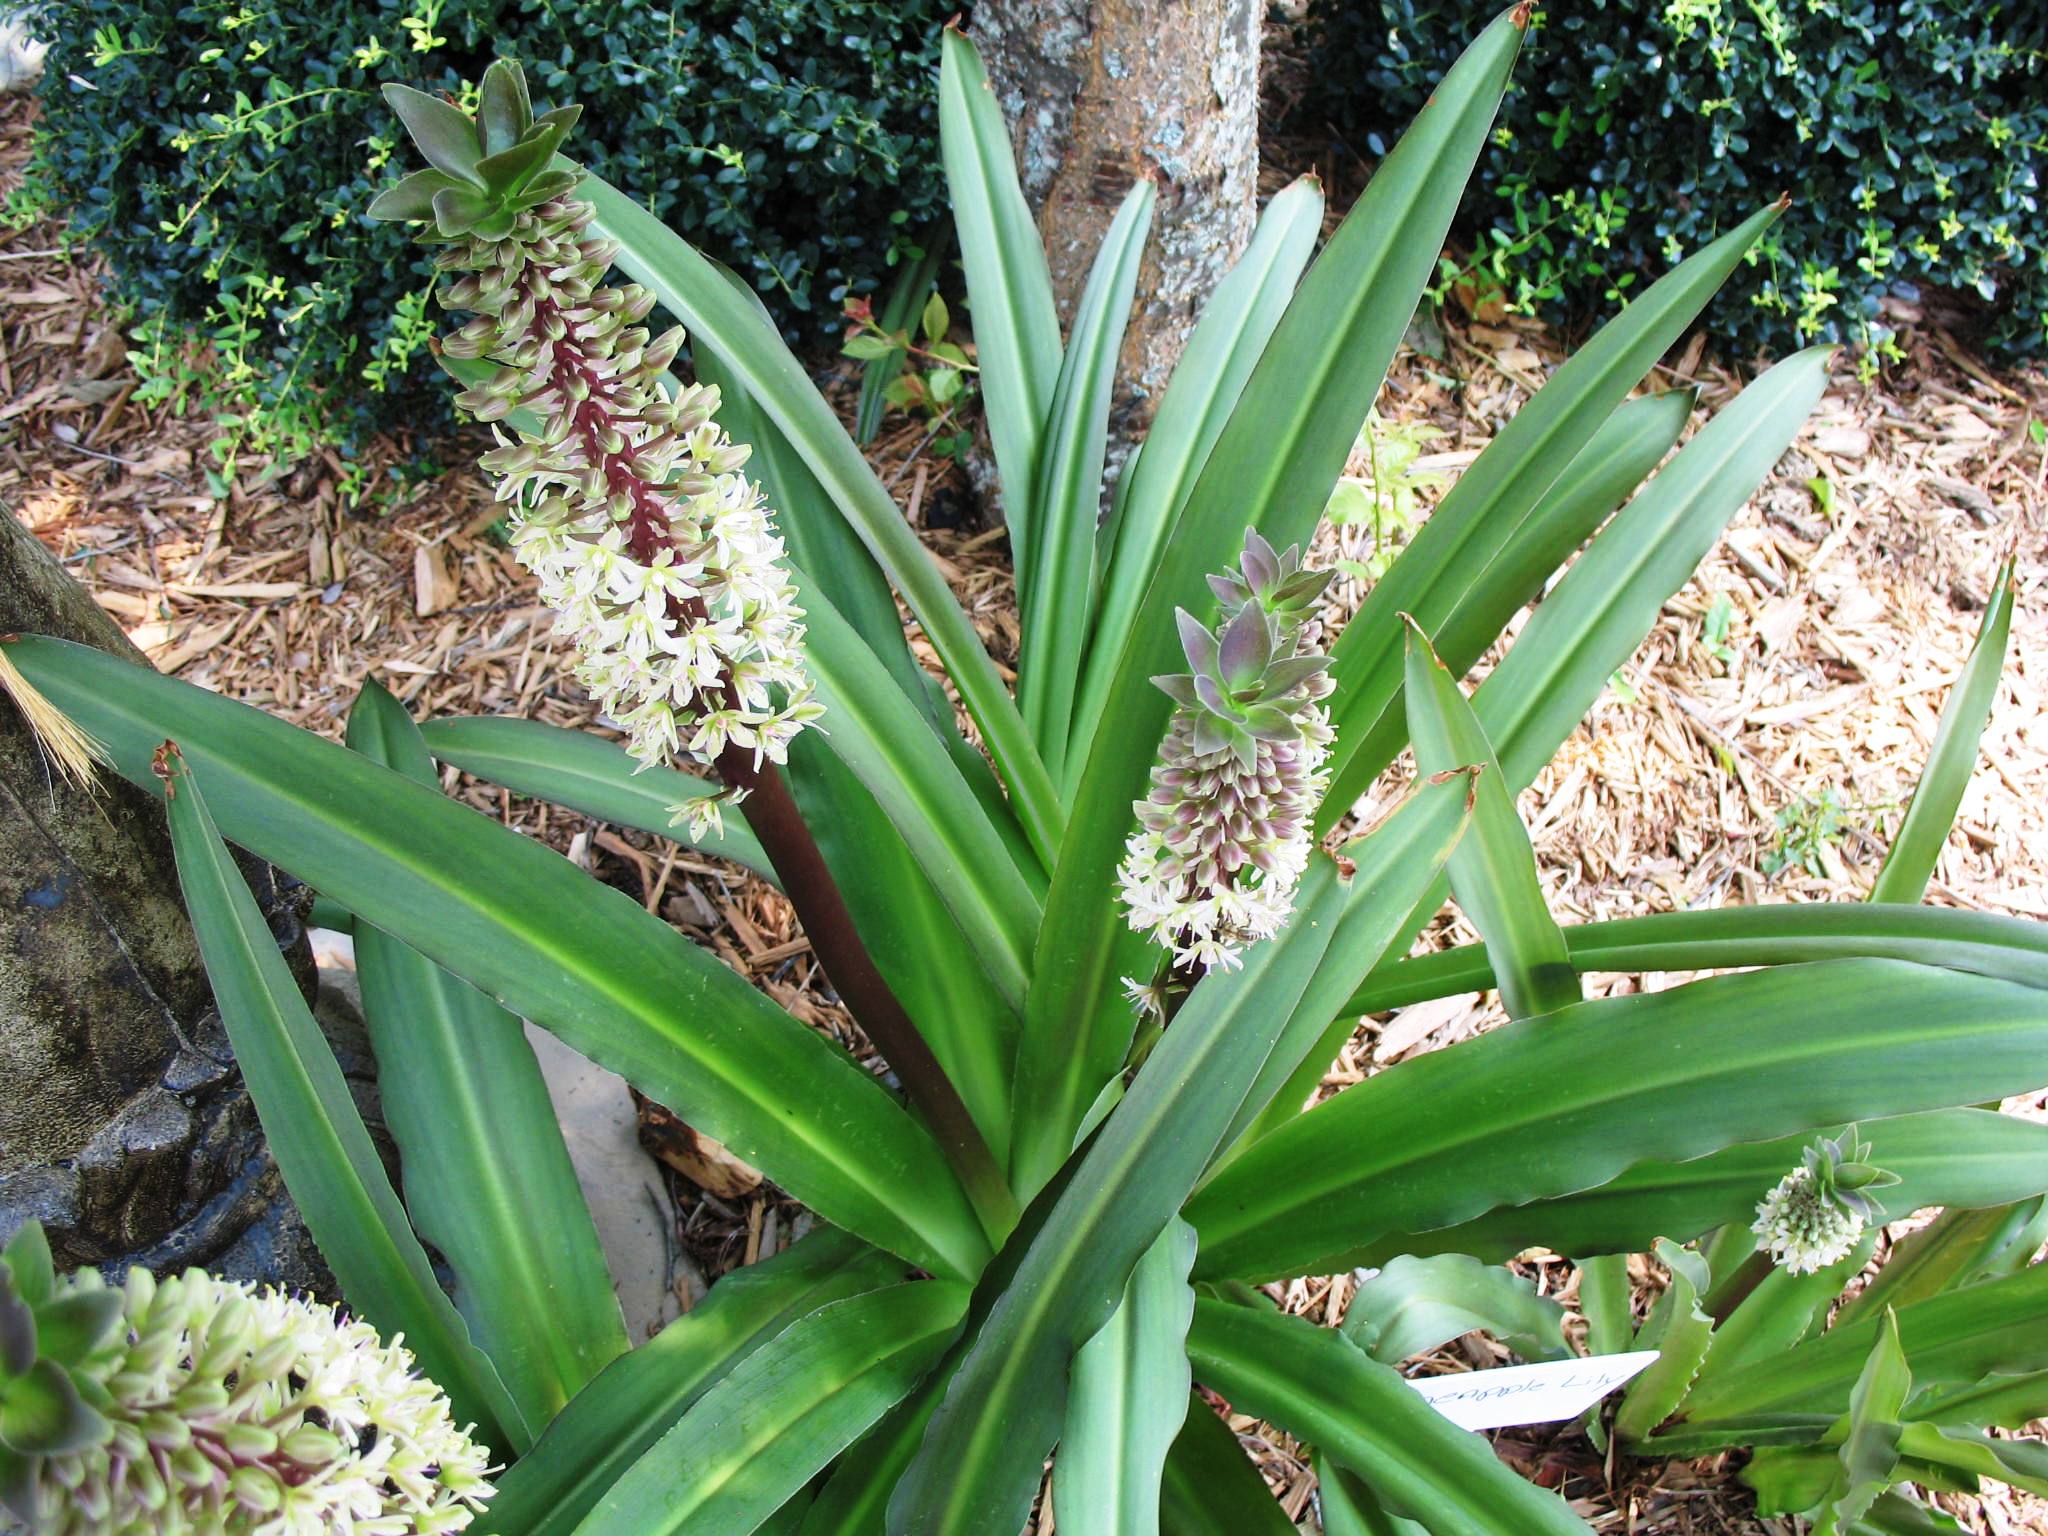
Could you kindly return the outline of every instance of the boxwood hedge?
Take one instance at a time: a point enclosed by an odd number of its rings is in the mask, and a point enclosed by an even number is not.
[[[1532,40],[1533,66],[1519,71],[1468,211],[1481,262],[1520,303],[1580,314],[1599,312],[1781,190],[1795,201],[1757,261],[1723,291],[1707,321],[1730,347],[1783,349],[1819,337],[1883,346],[1887,296],[1909,298],[1927,282],[1981,298],[1984,341],[2013,354],[2048,351],[2048,225],[2041,217],[2042,183],[2048,175],[2048,7],[2039,0],[1573,0],[1543,6]],[[1464,40],[1501,0],[1316,0],[1311,12],[1314,87],[1305,106],[1372,154],[1413,114]]]
[[[362,219],[370,193],[389,177],[397,129],[375,92],[388,79],[449,91],[499,53],[522,59],[538,96],[585,104],[577,145],[588,161],[747,275],[792,333],[825,328],[842,293],[868,291],[941,205],[932,81],[945,5],[929,0],[604,0],[362,0],[349,4],[277,4],[270,0],[44,0],[39,29],[53,44],[41,92],[39,188],[107,258],[117,296],[164,337],[204,332],[231,384],[275,410],[301,410],[313,383],[334,414],[370,422],[442,408],[425,356],[427,265],[401,232]]]

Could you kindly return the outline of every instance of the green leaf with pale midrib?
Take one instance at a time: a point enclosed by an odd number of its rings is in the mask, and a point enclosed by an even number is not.
[[[1660,1235],[1683,1242],[1728,1222],[1748,1223],[1762,1194],[1798,1162],[1814,1133],[1834,1134],[1840,1126],[1816,1126],[1813,1132],[1739,1145],[1686,1161],[1645,1161],[1592,1190],[1497,1209],[1454,1226],[1388,1235],[1342,1255],[1343,1266],[1375,1266],[1398,1254],[1467,1253],[1498,1263],[1536,1246],[1588,1255],[1646,1251]],[[1883,1136],[1886,1166],[1904,1181],[1885,1197],[1899,1214],[1926,1207],[1998,1205],[2048,1191],[2048,1127],[1977,1109],[1950,1109],[1863,1122],[1864,1131]]]
[[[652,833],[733,860],[773,883],[775,876],[763,850],[746,826],[742,811],[727,811],[724,831],[694,840],[673,823],[672,807],[714,791],[704,779],[667,768],[644,768],[620,746],[591,734],[512,716],[447,717],[422,722],[419,728],[434,758],[516,793],[556,804],[620,825]]]
[[[1849,1118],[1896,1115],[2001,1097],[2048,1082],[2048,995],[2007,983],[1891,961],[1854,960],[1785,967],[1704,981],[1658,993],[1587,1002],[1401,1063],[1335,1096],[1238,1155],[1186,1208],[1203,1240],[1196,1275],[1258,1279],[1313,1272],[1391,1232],[1453,1225],[1490,1209],[1597,1187],[1638,1161],[1686,1158]]]
[[[1044,247],[1016,176],[1009,135],[979,54],[963,33],[950,26],[943,35],[938,99],[940,145],[968,285],[980,384],[1002,484],[1002,501],[1020,593],[1029,586],[1028,564],[1037,540],[1030,521],[1046,421],[1062,363],[1060,329]]]
[[[1585,1536],[1586,1528],[1557,1496],[1526,1481],[1499,1461],[1487,1441],[1448,1422],[1397,1374],[1334,1332],[1268,1309],[1199,1299],[1188,1343],[1198,1379],[1224,1395],[1238,1411],[1257,1415],[1310,1442],[1364,1478],[1392,1512],[1425,1518],[1432,1528],[1472,1536]]]
[[[2000,571],[1970,656],[1944,707],[1928,761],[1868,898],[1874,903],[1919,902],[1935,870],[1979,753],[1979,744],[1997,692],[2007,648],[2014,600],[2012,564],[2008,562]]]
[[[173,775],[163,786],[181,890],[226,1032],[278,1168],[350,1307],[374,1325],[388,1342],[402,1337],[422,1371],[447,1394],[457,1421],[474,1424],[480,1441],[502,1453],[518,1454],[532,1444],[533,1432],[440,1287],[370,1138],[331,1049],[305,1003],[268,926],[216,828],[198,785],[202,770],[196,759],[172,758]],[[135,664],[106,657],[113,666],[141,673]],[[14,660],[28,643],[12,646]]]
[[[1953,909],[1838,903],[1805,903],[1665,913],[1562,928],[1574,966],[1581,972],[1700,971],[1863,956],[1898,959],[1977,973],[2048,990],[2048,928],[2035,921]],[[1342,1010],[1353,1016],[1495,986],[1494,974],[1481,945],[1467,945],[1390,963],[1373,972]]]
[[[1156,190],[1148,179],[1131,188],[1105,236],[1079,304],[1047,420],[1047,434],[1034,484],[1032,582],[1020,585],[1021,638],[1018,705],[1047,764],[1065,762],[1072,707],[1095,598],[1097,529],[1116,365],[1135,290]]]
[[[978,1221],[929,1133],[847,1056],[623,894],[594,882],[554,852],[389,770],[250,708],[88,648],[46,638],[22,637],[9,656],[61,708],[108,747],[117,772],[147,786],[154,745],[171,735],[215,786],[225,831],[241,846],[286,869],[640,1088],[774,1178],[822,1216],[918,1263],[964,1277],[980,1270],[988,1251]],[[796,1100],[812,1105],[812,1115],[791,1115]]]
[[[1128,935],[1117,907],[1115,871],[1173,705],[1149,680],[1183,667],[1174,610],[1210,615],[1217,605],[1205,579],[1234,560],[1249,524],[1281,546],[1310,537],[1431,272],[1465,179],[1483,146],[1522,36],[1513,14],[1502,16],[1469,48],[1394,150],[1310,270],[1262,354],[1204,466],[1144,596],[1100,715],[1112,728],[1098,732],[1080,779],[1041,929],[1020,1059],[1014,1181],[1028,1195],[1064,1160],[1081,1117],[1123,1057],[1132,1026],[1116,982],[1142,948]]]
[[[1547,491],[1663,353],[1673,345],[1747,251],[1782,211],[1771,207],[1756,214],[1655,283],[1567,360],[1467,469],[1347,625],[1333,652],[1335,694],[1332,784],[1318,827],[1335,823],[1381,766],[1358,752],[1383,715],[1397,709],[1401,675],[1400,613],[1408,612],[1432,635],[1518,534]]]
[[[419,1234],[439,1252],[456,1274],[455,1299],[476,1344],[490,1357],[529,1425],[545,1426],[601,1368],[629,1346],[597,1231],[580,1189],[545,1081],[519,1018],[367,922],[354,939],[363,1015],[376,1058],[384,1119],[400,1151],[405,1206]],[[437,787],[433,759],[403,706],[370,678],[349,715],[349,747],[431,788]]]
[[[719,1278],[696,1308],[611,1365],[551,1423],[532,1450],[497,1479],[497,1491],[480,1525],[480,1532],[511,1536],[567,1536],[603,1493],[708,1390],[758,1347],[819,1306],[902,1279],[903,1264],[836,1229],[824,1228],[778,1254]]]
[[[1126,465],[1122,507],[1113,527],[1098,615],[1092,631],[1063,774],[1069,790],[1083,771],[1114,671],[1162,549],[1209,454],[1306,266],[1320,229],[1323,202],[1319,182],[1305,176],[1275,195],[1263,212],[1246,253],[1210,297],[1167,386],[1139,454]]]
[[[746,1536],[909,1392],[943,1351],[967,1304],[967,1287],[942,1281],[920,1281],[879,1289],[830,1303],[800,1319],[758,1347],[699,1398],[600,1500],[576,1528],[577,1536]]]
[[[1073,1361],[1071,1387],[1053,1479],[1054,1517],[1067,1536],[1141,1536],[1159,1529],[1160,1484],[1165,1461],[1186,1415],[1190,1382],[1185,1343],[1194,1297],[1186,1278],[1196,1250],[1193,1230],[1175,1220],[1134,1269],[1121,1303],[1104,1328],[1082,1346]]]

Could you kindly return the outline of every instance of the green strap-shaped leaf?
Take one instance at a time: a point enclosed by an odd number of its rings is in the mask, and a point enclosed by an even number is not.
[[[1379,828],[1347,849],[1356,870],[1348,889],[1332,862],[1318,854],[1304,879],[1290,924],[1278,937],[1247,950],[1241,970],[1212,973],[1199,982],[1081,1158],[1069,1162],[1042,1225],[1029,1216],[997,1263],[1015,1270],[996,1297],[890,1513],[892,1533],[981,1532],[1024,1520],[1044,1452],[1058,1435],[1069,1360],[1118,1305],[1133,1267],[1173,1217],[1241,1111],[1300,997],[1311,988],[1355,901],[1399,910],[1382,878],[1390,859],[1433,847],[1440,861],[1461,822],[1467,782],[1462,775],[1425,786]],[[1376,958],[1373,950],[1356,959],[1361,968]]]
[[[1968,1478],[1989,1478],[2038,1494],[2048,1494],[2048,1445],[2037,1439],[2002,1439],[1981,1432],[1922,1423],[1904,1424],[1899,1441],[1904,1466],[1914,1468],[1947,1468]]]
[[[874,797],[945,904],[1000,995],[1019,1013],[1024,1005],[1032,940],[1041,918],[1038,900],[938,736],[847,622],[800,573],[799,590],[808,629],[807,664],[823,706],[833,752]]]
[[[1324,201],[1318,181],[1304,176],[1273,197],[1262,214],[1248,249],[1211,295],[1169,381],[1139,453],[1126,463],[1097,618],[1092,632],[1066,760],[1064,782],[1071,787],[1083,769],[1116,666],[1147,587],[1190,491],[1259,357],[1290,300],[1320,232]]]
[[[949,26],[942,39],[939,101],[941,150],[968,287],[979,378],[1003,489],[1003,504],[1021,590],[1036,539],[1030,521],[1043,437],[1062,362],[1060,329],[1045,251],[1016,174],[1008,130],[978,52],[963,34]]]
[[[1813,1332],[1829,1306],[1868,1263],[1876,1245],[1876,1233],[1870,1230],[1842,1261],[1805,1274],[1773,1266],[1715,1328],[1713,1341],[1697,1375],[1704,1380],[1728,1371],[1740,1372],[1753,1362],[1795,1347]],[[1756,1255],[1755,1240],[1746,1225],[1737,1225],[1730,1245],[1744,1244]],[[1724,1262],[1719,1278],[1734,1286],[1747,1281],[1743,1265],[1730,1270]],[[1720,1298],[1709,1296],[1704,1304],[1718,1304]]]
[[[1928,761],[1868,898],[1877,903],[1918,903],[1933,875],[1976,762],[1982,735],[1994,703],[2008,645],[2014,598],[2012,562],[2008,561],[2000,570],[1971,654],[1944,708]]]
[[[1676,443],[1690,417],[1696,391],[1684,390],[1629,401],[1618,408],[1559,476],[1529,515],[1457,600],[1431,638],[1436,652],[1455,676],[1463,677],[1502,633],[1513,616],[1540,594],[1559,569],[1621,504],[1635,492]],[[1404,709],[1388,706],[1361,736],[1351,756],[1346,778],[1361,784],[1372,782],[1409,740]],[[1327,795],[1325,820],[1346,800]]]
[[[1105,1326],[1077,1352],[1053,1481],[1054,1511],[1059,1529],[1071,1536],[1157,1536],[1160,1524],[1160,1481],[1167,1456],[1186,1416],[1190,1381],[1185,1344],[1194,1298],[1186,1279],[1196,1249],[1193,1231],[1177,1219],[1167,1227],[1133,1272],[1120,1305]]]
[[[1762,1195],[1798,1161],[1813,1134],[1801,1134],[1735,1146],[1689,1161],[1643,1161],[1603,1185],[1574,1194],[1494,1210],[1470,1221],[1428,1231],[1396,1233],[1350,1252],[1358,1265],[1380,1264],[1400,1253],[1466,1252],[1499,1263],[1537,1245],[1584,1255],[1646,1251],[1660,1235],[1683,1242],[1729,1222],[1747,1226]],[[2004,1204],[2048,1191],[2048,1128],[1985,1110],[1951,1109],[1865,1122],[1864,1130],[1882,1138],[1885,1168],[1900,1174],[1903,1183],[1885,1194],[1889,1209],[1902,1213],[1937,1205],[1974,1207]],[[1625,1348],[1630,1327],[1620,1338],[1600,1351]],[[1840,1127],[1815,1127],[1824,1135]]]
[[[1917,1394],[1908,1407],[1909,1416],[1933,1423],[1973,1428],[2019,1429],[2048,1415],[2048,1370],[2016,1374],[1995,1374],[1978,1383],[1934,1389]]]
[[[1398,714],[1402,676],[1399,613],[1410,613],[1434,635],[1499,559],[1517,560],[1511,550],[1532,511],[1654,364],[1681,336],[1746,253],[1783,211],[1774,207],[1762,210],[1673,270],[1607,324],[1557,371],[1469,467],[1351,620],[1333,651],[1333,675],[1337,682],[1332,786],[1321,821],[1331,823],[1351,805],[1384,763],[1360,750],[1386,714]]]
[[[1484,941],[1509,1015],[1518,1019],[1569,1007],[1583,996],[1561,932],[1545,905],[1532,847],[1488,736],[1453,678],[1431,651],[1427,638],[1411,622],[1406,657],[1407,712],[1419,771],[1437,774],[1469,763],[1483,769],[1476,782],[1472,831],[1450,856],[1448,874],[1452,892]]]
[[[399,1150],[405,1206],[417,1231],[455,1271],[455,1298],[473,1341],[489,1356],[527,1423],[544,1427],[600,1369],[629,1346],[603,1253],[539,1067],[520,1019],[381,930],[364,923],[354,943],[364,1016],[377,1061],[383,1114]],[[367,680],[349,716],[349,747],[431,788],[436,785],[433,759],[403,706],[372,679]]]
[[[1995,1372],[2024,1373],[2048,1366],[2048,1266],[2034,1265],[2011,1276],[1955,1290],[1895,1310],[1901,1340],[1915,1381],[1925,1386],[1972,1383]],[[1835,1413],[1875,1343],[1880,1319],[1870,1317],[1835,1328],[1777,1357],[1753,1363],[1748,1370],[1697,1385],[1683,1412],[1686,1425],[1697,1429],[1765,1414]]]
[[[1844,1524],[1859,1519],[1889,1486],[1900,1458],[1904,1426],[1899,1421],[1912,1383],[1894,1313],[1884,1312],[1872,1350],[1850,1394],[1846,1430],[1840,1446],[1835,1474],[1819,1503],[1814,1524],[1815,1536],[1836,1536]]]
[[[848,1057],[624,894],[598,884],[548,849],[387,769],[252,709],[81,645],[24,636],[8,655],[63,710],[108,747],[115,769],[133,782],[150,785],[150,753],[168,735],[212,785],[225,833],[620,1075],[765,1172],[827,1219],[937,1272],[968,1277],[987,1261],[986,1237],[931,1135]]]
[[[966,1308],[967,1288],[946,1282],[924,1281],[894,1286],[835,1301],[803,1317],[757,1348],[700,1397],[597,1503],[576,1528],[577,1536],[747,1536],[910,1391],[944,1350]]]
[[[617,824],[669,838],[734,861],[773,883],[774,870],[744,821],[743,810],[726,812],[724,830],[694,840],[674,822],[673,807],[714,791],[703,779],[668,768],[644,768],[621,747],[589,733],[510,716],[472,716],[428,720],[419,727],[429,751],[438,760],[522,795],[547,801]]]
[[[1031,580],[1019,583],[1022,630],[1018,702],[1042,757],[1048,764],[1063,765],[1097,580],[1096,547],[1108,429],[1116,369],[1150,223],[1155,190],[1149,179],[1132,186],[1105,236],[1075,314],[1065,358],[1048,415],[1040,465],[1033,482],[1032,555],[1027,566]]]
[[[597,176],[580,183],[607,235],[620,242],[619,264],[690,328],[696,345],[716,353],[729,373],[781,430],[918,618],[980,730],[1035,851],[1050,870],[1065,819],[1048,774],[1027,736],[1021,717],[963,610],[888,493],[777,331],[749,298],[734,291],[719,269],[640,206]]]
[[[1395,1257],[1355,1290],[1339,1331],[1383,1364],[1395,1365],[1473,1331],[1488,1331],[1526,1360],[1557,1360],[1571,1354],[1562,1333],[1563,1307],[1536,1294],[1531,1283],[1506,1269],[1455,1253],[1422,1258]]]
[[[568,1536],[601,1496],[713,1386],[747,1356],[803,1317],[832,1302],[902,1280],[903,1264],[836,1229],[824,1228],[775,1256],[721,1277],[693,1310],[611,1365],[551,1423],[532,1450],[498,1478],[486,1528],[512,1536]]]
[[[995,1299],[890,1506],[890,1536],[975,1536],[1025,1521],[1045,1455],[1059,1435],[1071,1357],[1107,1322],[1140,1258],[1170,1222],[1220,1140],[1295,998],[1306,987],[1323,955],[1347,894],[1331,862],[1318,855],[1303,882],[1293,920],[1281,936],[1247,950],[1240,970],[1211,974],[1198,984],[1078,1163],[1041,1226],[1020,1228],[1014,1275]]]
[[[308,1008],[248,887],[224,845],[199,788],[200,772],[167,745],[163,789],[182,894],[230,1043],[279,1169],[349,1305],[391,1341],[401,1335],[422,1373],[446,1391],[459,1422],[474,1423],[481,1440],[502,1453],[518,1454],[532,1443],[533,1431],[435,1279],[430,1262],[382,1165],[330,1048]]]
[[[1667,599],[1682,586],[1784,452],[1824,390],[1832,346],[1797,353],[1760,376],[1700,431],[1593,542],[1537,610],[1508,653],[1475,694],[1474,707],[1499,752],[1508,782],[1516,792],[1528,785],[1597,699],[1611,674],[1637,649]]]
[[[1574,967],[1579,973],[1713,970],[1857,957],[1898,959],[1981,974],[2048,990],[2048,926],[2029,920],[1951,909],[1840,903],[1806,903],[1667,913],[1562,928]],[[1468,945],[1384,964],[1354,993],[1341,1012],[1353,1016],[1492,987],[1497,981],[1482,945]]]
[[[1660,1356],[1630,1382],[1614,1417],[1614,1434],[1625,1443],[1638,1443],[1677,1409],[1713,1342],[1714,1322],[1701,1307],[1701,1297],[1708,1283],[1707,1267],[1698,1254],[1660,1240],[1655,1250],[1669,1270],[1669,1280],[1634,1343],[1638,1350],[1657,1350]]]
[[[842,1455],[818,1495],[801,1528],[800,1536],[883,1536],[890,1495],[916,1453],[929,1422],[952,1378],[942,1364]]]
[[[1629,400],[1615,410],[1557,478],[1498,555],[1491,559],[1431,636],[1435,650],[1455,675],[1461,678],[1500,636],[1510,619],[1531,601],[1620,505],[1630,498],[1677,444],[1696,404],[1697,390],[1685,389]],[[1398,752],[1406,727],[1400,711],[1388,711],[1359,747],[1366,759],[1385,765]]]
[[[1232,562],[1250,525],[1280,546],[1309,539],[1431,271],[1466,179],[1485,141],[1521,39],[1525,12],[1497,19],[1453,67],[1311,269],[1268,343],[1207,460],[1148,586],[1112,679],[1078,791],[1045,909],[1025,1027],[1013,1172],[1021,1194],[1037,1188],[1067,1156],[1075,1128],[1128,1047],[1132,1022],[1117,985],[1143,948],[1121,923],[1115,873],[1173,704],[1149,679],[1183,665],[1174,611],[1208,615],[1216,608],[1205,577]]]
[[[1188,1205],[1201,1239],[1196,1275],[1259,1279],[1348,1267],[1351,1254],[1389,1233],[1452,1225],[1497,1207],[1594,1188],[1641,1160],[1685,1158],[1850,1118],[1894,1115],[1993,1099],[2048,1079],[2048,996],[2007,983],[1888,961],[1862,960],[1789,967],[1706,980],[1660,993],[1588,1002],[1399,1063],[1284,1125],[1233,1159]]]
[[[1318,1446],[1325,1454],[1361,1476],[1388,1511],[1472,1536],[1534,1536],[1538,1533],[1586,1533],[1558,1496],[1528,1483],[1501,1463],[1485,1440],[1448,1422],[1396,1373],[1335,1333],[1271,1310],[1202,1299],[1197,1302],[1188,1344],[1197,1379],[1221,1393],[1240,1411],[1257,1415]]]
[[[1945,1210],[1932,1222],[1894,1243],[1879,1274],[1857,1295],[1844,1304],[1835,1321],[1853,1324],[1885,1307],[1899,1307],[2007,1270],[1998,1266],[2016,1251],[2021,1263],[2029,1262],[2041,1243],[2039,1232],[2045,1203],[2037,1196],[2008,1205],[1978,1209],[1954,1208]],[[1887,1196],[1887,1209],[1900,1209],[1899,1202]]]
[[[1360,1477],[1321,1454],[1315,1459],[1323,1518],[1324,1536],[1427,1536],[1427,1527],[1389,1512]]]
[[[1431,787],[1430,805],[1394,816],[1344,850],[1354,861],[1350,896],[1321,968],[1294,1008],[1224,1139],[1227,1148],[1252,1141],[1272,1127],[1296,1116],[1354,1025],[1350,1019],[1334,1019],[1339,1002],[1386,952],[1420,892],[1434,883],[1469,824],[1474,773],[1462,770]]]
[[[1202,1396],[1195,1394],[1190,1398],[1182,1426],[1164,1466],[1161,1491],[1161,1536],[1296,1536],[1296,1527],[1288,1521],[1233,1433]]]

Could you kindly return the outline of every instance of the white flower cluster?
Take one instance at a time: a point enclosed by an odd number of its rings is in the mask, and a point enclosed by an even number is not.
[[[1274,935],[1287,919],[1312,846],[1312,821],[1328,782],[1323,768],[1332,733],[1321,702],[1333,688],[1310,613],[1329,576],[1301,570],[1298,549],[1279,554],[1251,531],[1238,571],[1211,579],[1226,608],[1223,626],[1212,632],[1183,611],[1179,621],[1191,673],[1154,679],[1177,703],[1146,798],[1133,805],[1137,823],[1118,874],[1129,925],[1169,947],[1178,966],[1235,967],[1245,944]],[[1130,983],[1126,989],[1140,1010],[1160,1008],[1157,984]]]
[[[466,1529],[491,1495],[487,1451],[453,1423],[445,1395],[413,1371],[410,1353],[327,1307],[193,1271],[159,1283],[138,1267],[126,1279],[121,1330],[87,1370],[105,1391],[99,1409],[112,1431],[102,1444],[44,1459],[44,1527],[54,1536],[441,1536]],[[97,1278],[72,1277],[66,1284],[91,1286]]]
[[[1856,1248],[1864,1229],[1864,1216],[1835,1197],[1810,1168],[1803,1166],[1793,1170],[1773,1188],[1757,1208],[1757,1218],[1750,1229],[1759,1237],[1758,1249],[1768,1252],[1773,1263],[1795,1274],[1814,1273],[1844,1259]]]
[[[447,245],[437,262],[444,271],[462,274],[440,294],[445,307],[476,312],[444,345],[449,356],[497,363],[494,377],[461,393],[457,403],[498,428],[500,443],[481,463],[499,478],[498,496],[514,505],[513,548],[578,648],[577,677],[629,736],[629,750],[645,765],[684,756],[709,764],[734,747],[761,761],[784,762],[791,739],[821,713],[801,660],[802,617],[761,492],[741,472],[750,452],[715,425],[716,389],[691,385],[669,399],[661,380],[684,339],[679,328],[652,340],[641,324],[654,300],[639,285],[604,286],[616,247],[589,235],[591,207],[566,195],[523,211],[502,241],[472,236]],[[715,821],[718,801],[688,802],[698,826]],[[517,410],[539,419],[538,430],[506,421]],[[728,773],[728,799],[745,793]]]

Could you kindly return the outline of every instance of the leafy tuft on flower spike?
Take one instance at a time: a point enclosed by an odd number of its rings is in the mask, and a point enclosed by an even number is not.
[[[629,736],[628,749],[646,766],[684,757],[721,767],[726,792],[677,809],[700,833],[747,790],[747,765],[784,761],[791,738],[821,714],[801,659],[802,614],[761,491],[741,473],[750,452],[716,426],[717,389],[694,384],[669,395],[664,375],[685,340],[679,327],[653,339],[643,325],[654,297],[640,285],[606,286],[616,246],[589,233],[595,211],[572,193],[580,173],[551,167],[576,108],[533,117],[520,67],[501,59],[484,76],[476,119],[447,102],[398,85],[384,93],[431,167],[407,177],[372,203],[372,217],[423,224],[420,241],[444,247],[436,265],[454,279],[439,292],[442,306],[474,315],[443,344],[446,357],[495,364],[495,373],[459,394],[457,403],[496,430],[500,444],[480,460],[513,510],[513,549],[579,649],[578,678]],[[516,411],[539,425],[511,424]]]
[[[1214,632],[1184,611],[1177,614],[1190,672],[1153,679],[1177,704],[1146,798],[1133,806],[1140,825],[1129,841],[1120,879],[1130,925],[1172,948],[1177,964],[1233,967],[1244,944],[1273,935],[1286,920],[1312,843],[1311,822],[1327,781],[1322,770],[1331,733],[1321,702],[1332,688],[1312,611],[1331,574],[1303,570],[1298,547],[1278,554],[1255,530],[1248,530],[1238,569],[1209,579],[1225,610]]]
[[[1773,1262],[1795,1273],[1813,1273],[1840,1261],[1854,1251],[1867,1224],[1881,1220],[1886,1212],[1872,1191],[1900,1183],[1898,1176],[1868,1163],[1871,1147],[1861,1140],[1853,1123],[1837,1138],[1821,1138],[1803,1152],[1802,1165],[1787,1175],[1761,1202],[1751,1230],[1759,1237],[1758,1250],[1768,1252]]]
[[[0,1314],[22,1306],[32,1310],[45,1365],[69,1379],[74,1433],[40,1435],[40,1450],[23,1452],[22,1431],[56,1429],[53,1415],[0,1410],[0,1495],[29,1529],[60,1536],[151,1531],[169,1536],[337,1536],[354,1531],[391,1536],[438,1536],[466,1529],[493,1491],[486,1479],[488,1453],[452,1422],[446,1396],[412,1370],[410,1353],[329,1307],[191,1271],[160,1283],[139,1267],[115,1290],[92,1271],[57,1277],[40,1230],[31,1223],[0,1258]],[[0,1322],[11,1357],[20,1348],[22,1331],[18,1315]],[[17,1374],[0,1395],[14,1409]]]

